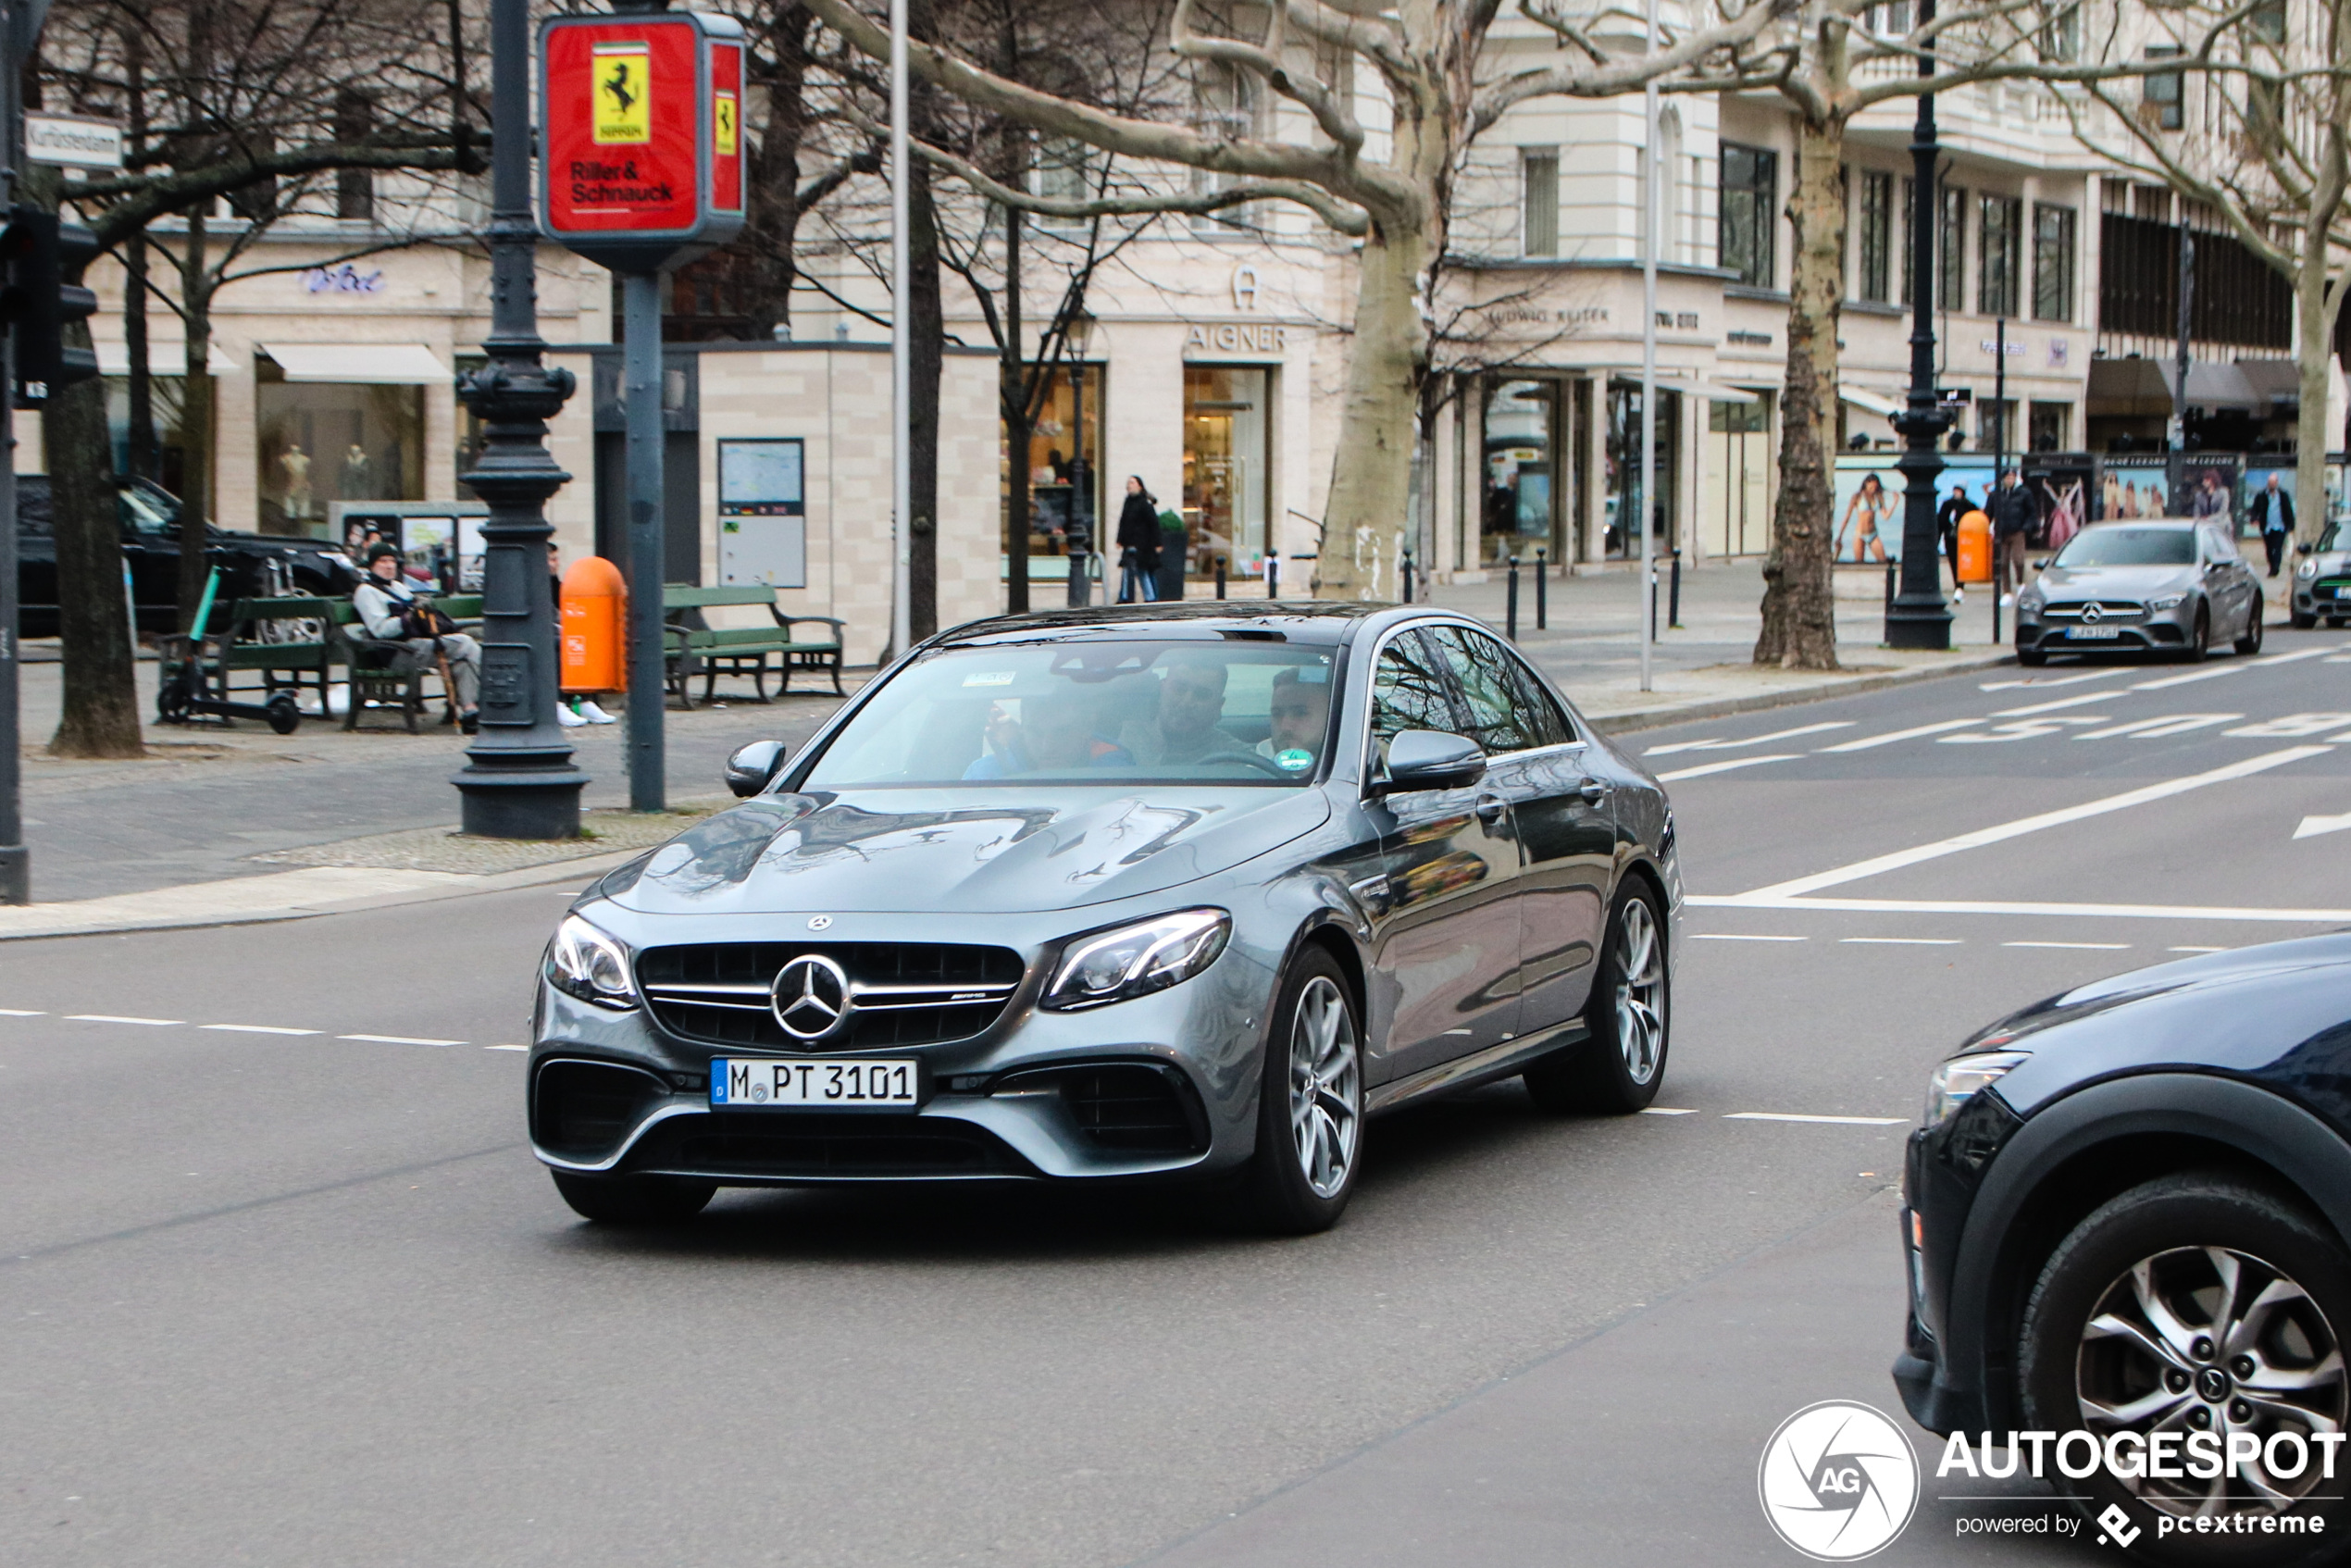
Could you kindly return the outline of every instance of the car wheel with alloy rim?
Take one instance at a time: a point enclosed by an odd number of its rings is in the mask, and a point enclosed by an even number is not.
[[[2247,625],[2243,634],[2233,641],[2233,646],[2235,653],[2241,655],[2251,655],[2260,653],[2264,639],[2265,602],[2258,592],[2253,599]]]
[[[1353,1190],[1361,1164],[1364,1122],[1362,1035],[1352,990],[1338,964],[1325,947],[1310,944],[1294,962],[1277,995],[1260,1094],[1256,1151],[1243,1178],[1249,1209],[1263,1228],[1284,1234],[1304,1234],[1326,1229],[1337,1221]]]
[[[2351,1321],[2351,1261],[2329,1231],[2296,1204],[2226,1173],[2190,1173],[2143,1184],[2101,1205],[2073,1229],[2045,1264],[2026,1308],[2019,1354],[2026,1429],[2088,1432],[2103,1445],[2115,1434],[2215,1436],[2222,1447],[2251,1437],[2258,1448],[2200,1479],[2187,1464],[2196,1451],[2183,1446],[2177,1475],[2118,1477],[2103,1466],[2079,1483],[2085,1514],[2119,1504],[2148,1533],[2140,1551],[2159,1561],[2274,1563],[2319,1560],[2335,1548],[2346,1480],[2325,1476],[2319,1436],[2344,1433],[2351,1420],[2351,1373],[2346,1373],[2339,1331]],[[2262,1516],[2328,1513],[2323,1527],[2300,1540],[2330,1542],[2326,1549],[2295,1553],[2287,1537],[2259,1528]],[[2180,1537],[2154,1528],[2156,1514],[2183,1519],[2252,1515],[2252,1529]]]
[[[1663,922],[1656,896],[1645,883],[1632,882],[1620,892],[1609,922],[1600,964],[1585,1015],[1587,1041],[1528,1068],[1523,1076],[1529,1093],[1542,1109],[1556,1114],[1585,1112],[1623,1114],[1640,1111],[1654,1101],[1666,1068],[1671,1014],[1670,982]]]
[[[2211,637],[2211,625],[2208,606],[2199,604],[2195,616],[2189,641],[2177,655],[2181,662],[2195,664],[2204,661],[2208,653]]]

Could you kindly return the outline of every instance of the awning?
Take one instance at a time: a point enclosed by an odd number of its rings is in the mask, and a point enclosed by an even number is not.
[[[2273,408],[2279,404],[2298,405],[2300,400],[2299,366],[2292,359],[2269,358],[2265,359],[2239,359],[2234,367],[2245,379],[2253,395],[2267,400]],[[2197,384],[2192,367],[2190,381],[2192,391]]]
[[[1841,401],[1870,413],[1889,418],[1903,413],[1906,405],[1882,394],[1849,386],[1840,386],[1838,394]]]
[[[156,376],[178,377],[184,375],[184,348],[182,343],[150,341],[148,354],[150,374]],[[94,344],[102,376],[128,377],[131,366],[127,344],[101,341]],[[207,344],[206,369],[215,377],[232,371],[236,367],[216,341]]]
[[[2090,416],[2168,417],[2172,411],[2176,363],[2169,358],[2093,359],[2085,389],[2086,413]],[[2192,360],[2187,381],[2187,404],[2207,410],[2234,409],[2267,414],[2273,408],[2266,380],[2258,386],[2241,365]]]
[[[1718,403],[1754,403],[1761,401],[1760,394],[1754,392],[1698,378],[1660,376],[1658,384],[1661,390],[1673,391]]]
[[[260,351],[280,367],[287,381],[423,385],[454,380],[454,374],[422,343],[323,344],[317,343],[275,343],[262,346]]]

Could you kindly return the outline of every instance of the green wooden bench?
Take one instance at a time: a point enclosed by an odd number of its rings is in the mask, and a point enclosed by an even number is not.
[[[348,704],[343,729],[355,731],[372,703],[379,712],[398,711],[409,733],[416,734],[426,702],[423,683],[427,675],[439,675],[438,660],[420,657],[403,641],[374,639],[360,626],[355,606],[348,600],[326,602],[332,613],[330,634],[333,661],[343,664],[349,683]],[[434,596],[433,604],[468,630],[481,613],[479,595]],[[454,693],[442,692],[446,722],[455,722]]]
[[[240,692],[234,679],[238,673],[257,674],[263,697],[280,690],[303,691],[305,686],[317,690],[321,716],[326,713],[331,667],[337,661],[331,631],[338,603],[308,594],[234,601],[217,633],[216,656],[222,679],[221,695],[233,698]]]
[[[790,676],[796,668],[827,673],[837,694],[845,695],[840,681],[844,622],[837,617],[785,615],[777,604],[773,588],[755,585],[708,588],[672,584],[663,588],[665,666],[668,689],[687,709],[694,705],[690,683],[697,673],[703,678],[703,702],[712,702],[719,675],[752,678],[760,703],[772,702],[765,684],[771,656],[777,660],[777,693],[788,692]],[[702,612],[729,605],[765,607],[774,623],[773,627],[710,628]],[[828,626],[830,636],[807,636],[795,630],[800,624]]]

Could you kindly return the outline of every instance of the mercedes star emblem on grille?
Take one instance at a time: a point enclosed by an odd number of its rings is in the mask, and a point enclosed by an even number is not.
[[[2095,600],[2084,604],[2081,612],[2081,619],[2086,623],[2096,623],[2102,619],[2104,613],[2103,605]]]
[[[789,961],[777,975],[772,989],[774,1013],[782,1029],[799,1040],[815,1041],[839,1031],[855,1008],[849,980],[843,969],[830,958],[818,954],[804,954]]]

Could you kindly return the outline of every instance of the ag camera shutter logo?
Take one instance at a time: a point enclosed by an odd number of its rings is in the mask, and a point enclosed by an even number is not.
[[[1870,1405],[1832,1400],[1807,1407],[1784,1421],[1766,1444],[1759,1471],[1759,1494],[1767,1521],[1788,1547],[1819,1562],[1848,1562],[1869,1557],[1895,1540],[1908,1524],[1921,1491],[1919,1462],[1906,1436],[1894,1422]]]

